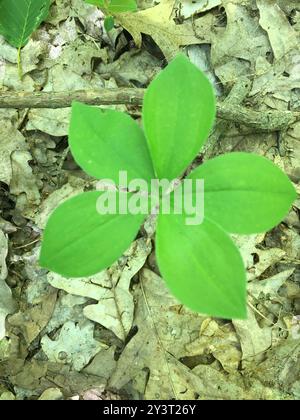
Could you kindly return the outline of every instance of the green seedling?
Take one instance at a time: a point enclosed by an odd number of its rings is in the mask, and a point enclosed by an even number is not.
[[[246,278],[244,265],[239,251],[230,237],[229,233],[248,234],[263,232],[274,227],[285,217],[296,196],[295,189],[287,176],[270,161],[263,157],[249,153],[229,153],[212,159],[193,170],[186,179],[191,181],[204,180],[204,221],[199,225],[186,225],[186,212],[165,214],[162,209],[165,196],[161,195],[156,234],[156,256],[161,273],[169,288],[180,302],[198,312],[228,319],[246,317]],[[183,55],[179,55],[155,78],[146,91],[143,106],[143,129],[128,115],[114,110],[97,108],[78,103],[73,103],[69,137],[70,149],[80,167],[90,175],[98,179],[109,179],[118,184],[119,171],[126,171],[128,180],[143,179],[146,187],[153,178],[172,180],[181,176],[196,156],[207,138],[215,120],[216,107],[213,89],[206,76]],[[136,199],[138,193],[120,191],[116,193],[99,191],[86,192],[66,201],[58,207],[50,217],[45,230],[40,257],[40,265],[66,277],[83,277],[90,276],[108,267],[119,258],[135,238],[146,216],[142,211],[137,214],[128,213],[100,214],[96,209],[98,201],[112,194]],[[179,185],[170,194],[172,208]]]
[[[50,0],[0,0],[0,33],[10,44],[18,49],[18,65],[20,78],[22,77],[21,52],[22,47],[26,45],[31,35],[39,26],[43,20],[47,17],[50,6]]]
[[[114,20],[114,16],[119,13],[128,12],[133,12],[137,10],[137,5],[136,0],[85,0],[87,3],[92,4],[97,6],[105,13],[106,17],[104,23],[104,27],[108,33],[114,26],[115,21]]]

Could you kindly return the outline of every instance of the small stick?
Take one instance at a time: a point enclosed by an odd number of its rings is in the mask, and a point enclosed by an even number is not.
[[[121,104],[141,106],[145,90],[138,88],[118,88],[112,89],[102,88],[104,89],[68,92],[35,92],[31,93],[23,92],[19,93],[11,92],[6,92],[0,93],[0,108],[12,108],[16,109],[37,108],[45,108],[54,109],[70,107],[73,101],[77,101],[92,105],[110,105]],[[251,127],[259,131],[272,132],[286,129],[295,122],[300,121],[300,112],[284,111],[256,111],[241,105],[219,102],[217,106],[217,114],[219,118],[239,124]]]
[[[70,92],[42,92],[44,91],[30,93],[26,92],[0,92],[0,108],[13,108],[17,109],[32,108],[47,108],[54,109],[70,107],[73,101],[77,101],[93,105],[102,105],[125,104],[141,105],[144,94],[144,89],[130,88],[103,89],[93,90],[82,90]]]

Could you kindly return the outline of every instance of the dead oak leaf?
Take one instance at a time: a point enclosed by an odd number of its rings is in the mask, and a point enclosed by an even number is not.
[[[178,52],[181,46],[203,43],[210,43],[210,39],[207,38],[210,31],[204,29],[211,25],[211,16],[201,18],[197,20],[197,35],[193,28],[192,22],[186,22],[182,24],[176,24],[172,16],[174,3],[174,0],[164,0],[158,5],[136,13],[124,13],[118,14],[117,20],[132,36],[137,46],[141,48],[142,42],[142,33],[151,36],[154,41],[159,47],[168,61],[172,59]],[[198,22],[203,19],[203,25]]]
[[[276,61],[282,58],[292,51],[298,50],[299,41],[298,40],[297,32],[290,23],[286,15],[276,2],[269,0],[258,0],[256,1],[260,16],[259,24],[267,32]]]

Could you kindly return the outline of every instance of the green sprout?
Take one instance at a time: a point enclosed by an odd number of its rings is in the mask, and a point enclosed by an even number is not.
[[[192,171],[182,182],[189,180],[192,184],[191,198],[197,200],[196,182],[204,179],[204,219],[199,224],[187,224],[188,215],[186,209],[180,212],[175,211],[176,194],[181,184],[175,183],[173,190],[159,196],[159,206],[156,235],[156,252],[159,269],[168,287],[180,302],[198,312],[228,319],[246,317],[246,272],[240,253],[229,234],[252,234],[266,231],[277,225],[286,215],[296,197],[295,189],[287,176],[268,159],[251,153],[228,153],[209,160]],[[97,179],[108,179],[118,184],[120,171],[126,171],[128,181],[143,179],[145,190],[152,180],[178,180],[199,152],[206,140],[214,123],[216,111],[214,90],[204,74],[183,55],[179,55],[152,81],[145,94],[143,108],[143,129],[128,115],[114,110],[97,108],[78,103],[73,103],[69,137],[70,147],[75,160],[84,171]],[[98,211],[97,203],[121,197],[138,202],[140,195],[134,188],[125,191],[121,188],[116,191],[94,191],[86,192],[66,201],[57,208],[49,218],[44,234],[40,258],[41,266],[67,277],[82,277],[91,276],[113,264],[130,245],[137,235],[149,209],[135,212],[121,212],[119,206],[117,211],[105,214]],[[167,196],[170,200],[171,209],[168,214],[162,210]]]
[[[132,12],[137,10],[137,5],[136,0],[85,0],[87,3],[92,4],[97,6],[105,13],[106,17],[104,23],[104,27],[108,33],[114,26],[114,16],[119,13],[128,12]]]

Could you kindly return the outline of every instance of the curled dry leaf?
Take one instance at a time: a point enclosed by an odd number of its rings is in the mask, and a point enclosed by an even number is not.
[[[220,326],[215,320],[208,318],[202,323],[199,336],[196,340],[186,346],[187,356],[193,356],[205,354],[212,354],[221,364],[225,371],[229,372],[236,372],[240,363],[242,355],[240,347],[240,343],[235,331],[231,323]]]
[[[141,48],[142,42],[142,33],[150,35],[162,51],[168,61],[175,57],[179,51],[181,46],[196,44],[200,42],[199,37],[196,36],[193,29],[192,23],[188,22],[178,25],[174,21],[172,17],[174,4],[174,0],[162,0],[160,4],[142,11],[135,13],[124,13],[118,14],[117,19],[120,24],[131,34],[137,46]],[[206,31],[201,32],[202,43],[210,43],[210,34],[209,29],[212,22],[212,15],[204,18],[203,20]]]

